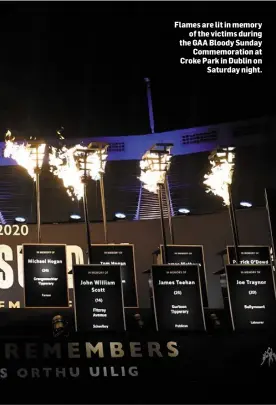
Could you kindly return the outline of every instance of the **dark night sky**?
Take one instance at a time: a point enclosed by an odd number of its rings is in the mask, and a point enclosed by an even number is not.
[[[54,133],[57,128],[64,125],[67,136],[90,136],[140,134],[149,133],[145,85],[143,77],[151,77],[156,125],[156,131],[162,131],[260,116],[273,113],[275,78],[275,41],[273,3],[255,2],[202,3],[176,2],[106,3],[88,2],[0,3],[0,31],[1,57],[0,128],[2,133],[8,128],[21,130],[36,128]],[[247,76],[211,76],[206,74],[203,67],[184,67],[179,64],[180,54],[185,57],[185,52],[178,45],[178,40],[183,37],[184,32],[173,28],[173,20],[191,22],[210,21],[264,22],[264,74]]]

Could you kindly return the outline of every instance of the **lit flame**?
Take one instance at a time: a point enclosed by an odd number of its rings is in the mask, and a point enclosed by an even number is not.
[[[83,184],[81,178],[81,173],[78,168],[76,161],[74,157],[74,153],[77,148],[81,148],[81,145],[76,145],[78,146],[68,149],[65,147],[59,150],[56,148],[52,147],[49,154],[49,160],[50,170],[52,173],[63,181],[63,184],[66,189],[68,194],[73,200],[76,198],[79,200],[83,197],[84,189]]]
[[[35,182],[36,178],[35,168],[41,169],[43,162],[46,144],[40,144],[37,148],[26,142],[21,144],[19,144],[13,140],[15,140],[10,131],[8,131],[5,136],[6,142],[5,141],[4,158],[10,158],[14,160],[21,166],[27,170],[28,174],[32,177]]]
[[[107,155],[104,151],[100,150],[96,150],[92,152],[94,153],[89,154],[87,158],[87,166],[89,167],[90,175],[91,178],[96,181],[100,180],[101,174],[105,172],[105,170]]]
[[[59,149],[52,147],[49,154],[50,171],[56,176],[62,180],[69,196],[74,200],[76,199],[81,200],[84,194],[84,187],[82,179],[83,177],[83,165],[79,164],[78,160],[82,155],[82,151],[87,150],[87,148],[81,145],[77,145],[71,148],[63,147]],[[87,175],[94,180],[99,180],[102,172],[104,174],[107,155],[103,150],[97,150],[87,155]]]
[[[164,184],[166,176],[167,170],[169,169],[170,163],[171,155],[167,154],[161,155],[151,152],[145,154],[140,162],[141,174],[139,180],[143,183],[143,187],[150,192],[156,193],[158,192],[159,184]]]
[[[232,183],[233,174],[234,170],[234,153],[228,153],[228,159],[222,159],[218,162],[213,160],[210,162],[212,167],[210,173],[204,176],[205,179],[203,183],[207,186],[207,193],[211,192],[216,195],[222,198],[225,205],[228,206],[230,205],[229,196],[229,187]],[[217,157],[220,158],[226,156],[226,153],[222,154],[217,153]],[[230,148],[227,150],[231,150]]]

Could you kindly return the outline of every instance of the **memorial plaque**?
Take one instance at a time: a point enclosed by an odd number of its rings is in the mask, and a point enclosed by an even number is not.
[[[121,266],[124,298],[124,303],[125,307],[132,308],[136,308],[139,306],[138,302],[138,298],[136,278],[135,262],[134,255],[134,246],[130,244],[107,244],[103,245],[92,245],[91,248],[92,264],[98,265]]]
[[[275,288],[271,265],[226,265],[226,274],[229,302],[232,321],[233,329],[239,331],[254,329],[269,329],[276,326],[276,313]]]
[[[24,285],[24,292],[25,308],[62,308],[69,307],[69,300],[67,276],[66,245],[30,244],[23,244],[23,263]]]
[[[152,265],[152,272],[153,300],[155,314],[156,328],[159,331],[202,331],[206,329],[205,324],[202,295],[201,290],[199,268],[197,265],[187,265],[183,266],[177,265]]]
[[[269,246],[238,246],[239,264],[248,265],[270,265],[271,263],[270,249]],[[235,250],[234,246],[227,246],[227,250],[228,262],[230,264],[236,264]]]
[[[74,293],[75,319],[76,330],[79,332],[89,332],[93,331],[106,332],[121,332],[126,329],[125,320],[122,283],[121,274],[121,270],[119,266],[79,265],[73,267]]]
[[[207,282],[204,255],[203,246],[199,245],[167,245],[167,260],[169,265],[198,265],[200,274],[201,288],[203,300],[203,306],[208,307]],[[161,251],[163,252],[164,247],[161,244]],[[163,258],[163,253],[162,256],[162,260],[165,265]]]

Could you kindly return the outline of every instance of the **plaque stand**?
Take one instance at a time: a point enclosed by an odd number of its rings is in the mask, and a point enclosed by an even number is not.
[[[162,258],[161,249],[159,248],[153,252],[152,253],[152,264],[155,265],[161,265],[162,263]]]
[[[219,276],[222,295],[224,307],[225,312],[226,312],[230,320],[230,310],[228,293],[226,276],[225,267],[228,263],[227,249],[225,249],[217,253],[217,255],[220,256],[221,260],[222,267],[218,270],[212,273],[215,275]]]
[[[149,270],[144,271],[144,274],[147,274],[148,278],[148,282],[150,298],[150,302],[151,310],[154,311],[153,294],[152,282],[151,277],[151,269],[147,269]],[[162,259],[161,249],[159,248],[152,252],[152,265],[159,265],[163,264]]]
[[[220,278],[220,284],[223,298],[228,297],[227,286],[226,279],[225,266],[228,264],[227,251],[226,249],[223,250],[217,253],[218,257],[219,255],[221,259],[222,264],[221,262],[222,267],[218,270],[212,273],[215,275],[218,275]]]
[[[144,273],[147,277],[148,281],[148,287],[150,299],[150,308],[153,314],[154,309],[153,296],[153,291],[151,275],[151,269],[146,269],[148,270],[143,271],[143,275]]]

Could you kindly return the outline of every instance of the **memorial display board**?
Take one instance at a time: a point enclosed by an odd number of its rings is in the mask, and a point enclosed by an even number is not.
[[[269,329],[275,327],[276,323],[276,311],[275,288],[274,279],[271,265],[226,265],[226,275],[229,303],[233,329],[237,331],[245,331],[251,329]]]
[[[269,246],[246,245],[244,246],[238,246],[238,252],[240,264],[251,265],[267,265],[271,264],[270,250]],[[234,246],[227,246],[227,256],[229,264],[237,264],[235,256],[235,250]]]
[[[128,244],[96,244],[91,246],[92,264],[99,265],[110,265],[121,266],[124,298],[124,303],[125,307],[130,308],[135,308],[139,307],[138,298],[136,276],[135,262],[134,249],[134,245]]]
[[[120,266],[96,265],[81,265],[73,267],[74,295],[75,325],[76,331],[84,333],[94,331],[121,332],[126,330],[123,295],[123,291]]]
[[[206,330],[200,281],[199,267],[196,265],[189,265],[183,266],[177,265],[153,265],[151,274],[152,278],[153,295],[153,299],[156,327],[158,331],[201,331]]]
[[[67,274],[66,245],[51,244],[23,244],[22,248],[23,260],[24,294],[25,308],[63,308],[69,306],[69,300]]]
[[[203,246],[199,245],[167,245],[166,247],[168,264],[171,265],[177,264],[178,265],[198,265],[199,267],[201,286],[203,301],[203,306],[208,307],[207,282],[206,272],[205,267],[204,253]],[[160,250],[162,253],[164,248],[162,244],[160,247]],[[163,257],[163,253],[161,256],[163,265],[164,263]]]

